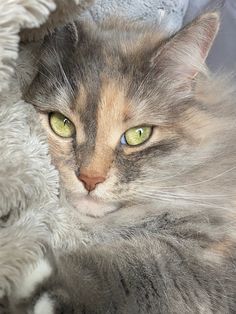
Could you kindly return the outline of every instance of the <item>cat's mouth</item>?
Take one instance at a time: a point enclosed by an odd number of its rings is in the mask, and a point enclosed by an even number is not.
[[[77,199],[73,202],[75,207],[79,210],[79,212],[88,216],[97,217],[101,217],[107,214],[115,211],[119,209],[120,209],[121,205],[119,202],[105,202],[89,195],[87,195]]]

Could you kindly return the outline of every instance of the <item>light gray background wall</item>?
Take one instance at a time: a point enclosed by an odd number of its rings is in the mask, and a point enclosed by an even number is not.
[[[218,35],[208,58],[207,62],[210,69],[214,70],[225,69],[228,71],[232,71],[236,72],[236,0],[226,0],[224,5],[222,9],[222,16],[221,14],[222,22],[221,27]],[[217,4],[217,0],[190,0],[188,8],[184,19],[184,23],[185,23],[192,19],[197,15],[203,10],[207,8],[208,6],[213,7]]]

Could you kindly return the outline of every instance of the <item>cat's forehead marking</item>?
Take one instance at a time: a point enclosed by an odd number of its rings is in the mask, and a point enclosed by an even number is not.
[[[126,129],[124,120],[127,120],[130,104],[128,98],[126,97],[124,87],[117,81],[109,79],[103,79],[101,82],[100,96],[96,108],[96,133],[93,152],[89,163],[86,167],[86,172],[93,172],[95,171],[101,175],[106,175],[114,158],[114,153],[117,146],[123,133]]]
[[[131,102],[126,95],[125,88],[119,81],[111,80],[104,79],[102,83],[100,98],[99,103],[97,109],[97,130],[96,143],[105,143],[110,146],[114,148],[116,147],[118,142],[121,135],[125,130],[125,125],[124,121],[129,117],[129,109],[132,105]]]
[[[105,78],[102,82],[101,95],[98,109],[98,113],[103,114],[103,112],[106,112],[112,116],[120,122],[124,123],[131,119],[134,111],[133,101],[127,94],[127,86],[130,84],[127,78],[117,79],[112,80]],[[108,108],[108,113],[107,111]]]

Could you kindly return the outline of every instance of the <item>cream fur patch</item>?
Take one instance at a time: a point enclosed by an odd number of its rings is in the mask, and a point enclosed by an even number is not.
[[[33,313],[34,314],[53,314],[54,312],[54,304],[53,300],[51,300],[49,296],[45,292],[37,302],[34,308]]]
[[[38,263],[36,267],[30,270],[24,277],[20,285],[17,289],[16,294],[16,296],[18,299],[30,297],[32,293],[33,293],[37,286],[39,284],[49,277],[50,276],[52,272],[52,268],[49,264],[45,259],[41,259]],[[40,312],[43,313],[45,312]]]

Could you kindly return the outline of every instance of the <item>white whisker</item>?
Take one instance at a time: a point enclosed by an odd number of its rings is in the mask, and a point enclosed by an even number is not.
[[[167,193],[165,194],[160,193],[162,192],[152,193],[145,192],[142,194],[139,192],[141,191],[132,191],[133,196],[140,199],[140,200],[144,201],[145,199],[150,200],[156,201],[157,200],[163,200],[174,203],[173,202],[173,201],[178,200],[182,200],[186,203],[187,203],[200,206],[202,207],[220,209],[227,210],[231,210],[234,208],[232,207],[227,207],[221,206],[215,203],[204,202],[203,203],[201,198],[192,198],[190,197],[186,198],[182,196],[172,194],[172,195]]]

